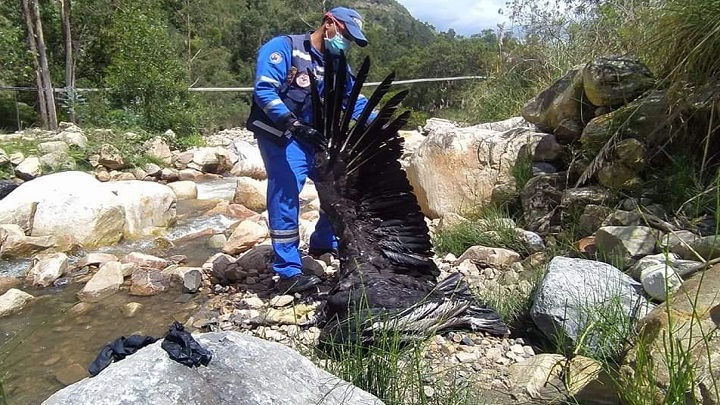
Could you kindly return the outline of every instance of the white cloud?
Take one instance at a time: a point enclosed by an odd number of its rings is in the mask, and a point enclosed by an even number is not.
[[[446,31],[452,28],[456,33],[467,36],[478,33],[485,29],[495,29],[497,24],[507,21],[506,17],[498,13],[499,8],[505,11],[505,0],[446,0],[442,2],[435,0],[397,0],[406,7],[413,17],[431,24],[439,31]]]

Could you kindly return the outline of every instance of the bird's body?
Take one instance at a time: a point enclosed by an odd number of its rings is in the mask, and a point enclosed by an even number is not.
[[[508,330],[496,312],[477,301],[458,273],[438,283],[439,270],[434,261],[429,229],[406,175],[400,164],[404,140],[397,131],[407,122],[409,111],[394,117],[395,110],[407,92],[398,92],[383,105],[373,121],[369,122],[370,113],[389,90],[393,75],[388,76],[371,96],[363,113],[352,126],[347,111],[351,111],[368,74],[369,62],[367,57],[359,71],[350,98],[344,98],[346,78],[345,62],[342,56],[339,63],[326,66],[322,95],[318,90],[318,84],[313,81],[314,126],[319,132],[318,139],[312,141],[317,149],[315,156],[316,185],[323,210],[328,217],[340,241],[338,249],[340,262],[339,279],[328,293],[323,312],[325,324],[320,341],[331,346],[353,340],[372,345],[374,333],[381,330],[395,330],[408,341],[443,330],[461,328],[481,330],[496,334],[507,334]]]

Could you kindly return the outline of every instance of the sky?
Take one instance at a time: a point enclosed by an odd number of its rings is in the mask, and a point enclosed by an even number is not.
[[[448,31],[451,27],[460,35],[467,36],[478,33],[485,29],[496,29],[497,24],[506,21],[506,17],[498,14],[498,10],[502,8],[505,13],[505,0],[397,0],[417,19],[429,23],[435,27],[437,31]]]

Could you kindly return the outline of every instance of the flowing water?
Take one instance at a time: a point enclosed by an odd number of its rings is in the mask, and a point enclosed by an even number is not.
[[[20,313],[0,319],[0,378],[8,404],[39,404],[54,392],[69,384],[87,376],[87,369],[104,345],[120,337],[135,334],[162,337],[174,321],[184,322],[203,301],[202,294],[184,294],[176,284],[169,292],[147,297],[130,296],[125,287],[119,292],[96,303],[76,307],[79,301],[76,295],[82,288],[83,284],[71,283],[63,286],[40,289],[20,287],[38,298]],[[120,256],[135,251],[167,257],[177,254],[187,255],[186,266],[199,266],[218,250],[207,247],[208,229],[216,233],[225,230],[233,221],[221,215],[205,216],[201,215],[222,200],[231,200],[235,187],[235,179],[223,179],[198,184],[198,199],[177,202],[178,221],[164,238],[151,238],[125,242],[99,250]],[[30,262],[24,261],[0,261],[0,275],[20,276],[26,272]],[[130,302],[142,305],[133,313],[127,308]],[[81,257],[72,257],[72,263]]]

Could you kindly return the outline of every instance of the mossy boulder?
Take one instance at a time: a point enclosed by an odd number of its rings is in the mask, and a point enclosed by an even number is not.
[[[655,81],[652,72],[636,58],[615,56],[599,57],[587,64],[582,73],[583,89],[588,100],[595,106],[620,106],[630,102],[653,87]]]
[[[534,124],[544,132],[555,134],[560,143],[567,144],[578,139],[585,125],[593,116],[594,107],[585,101],[583,90],[582,66],[576,66],[565,75],[525,104],[522,111],[522,116],[528,121]]]
[[[646,146],[657,145],[668,139],[670,134],[669,124],[668,107],[665,93],[661,91],[653,91],[644,96],[610,113],[596,117],[589,122],[583,131],[580,140],[584,150],[588,155],[595,156],[617,131],[619,140],[633,138],[641,142]]]

